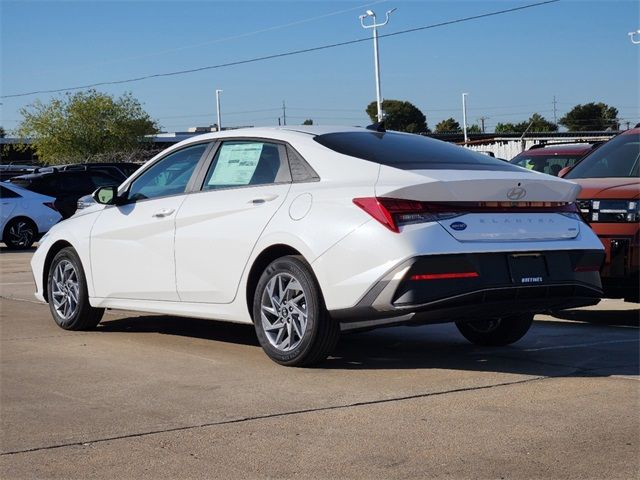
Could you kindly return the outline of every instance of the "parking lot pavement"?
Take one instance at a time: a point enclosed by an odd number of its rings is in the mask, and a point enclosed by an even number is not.
[[[108,312],[98,330],[91,332],[64,332],[53,324],[46,305],[35,303],[29,266],[30,252],[0,252],[0,362],[0,418],[2,430],[0,478],[268,478],[637,478],[640,473],[640,398],[638,306],[608,299],[596,307],[559,313],[557,317],[539,316],[528,336],[509,348],[481,348],[467,344],[452,325],[392,328],[343,337],[335,356],[315,369],[282,368],[268,360],[259,347],[251,326],[124,312]]]

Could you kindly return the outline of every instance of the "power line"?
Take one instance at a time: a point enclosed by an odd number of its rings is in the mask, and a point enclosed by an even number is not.
[[[369,37],[363,38],[280,53],[231,62],[176,71],[152,74],[120,80],[98,82],[79,86],[55,89],[33,91],[0,96],[0,98],[13,98],[48,93],[56,93],[79,90],[101,86],[125,84],[150,79],[174,76],[252,63],[279,58],[344,46],[369,41]],[[547,0],[535,3],[457,19],[380,35],[379,38],[389,37],[466,22],[514,12],[557,2],[561,0]]]

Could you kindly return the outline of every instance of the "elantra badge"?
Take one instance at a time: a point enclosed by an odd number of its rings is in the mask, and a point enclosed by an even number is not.
[[[465,230],[467,228],[467,224],[466,224],[462,222],[455,222],[451,224],[450,223],[450,227],[454,230],[459,231]]]
[[[516,201],[521,199],[526,196],[526,191],[524,188],[520,187],[514,187],[507,192],[507,198],[513,201]]]

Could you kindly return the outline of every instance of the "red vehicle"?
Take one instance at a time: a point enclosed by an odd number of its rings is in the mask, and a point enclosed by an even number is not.
[[[601,144],[601,142],[596,143],[546,144],[536,145],[514,157],[510,162],[521,167],[555,176],[557,176],[562,169],[575,166],[584,156],[588,154]]]
[[[578,204],[584,216],[603,243],[606,253],[606,258],[601,273],[605,295],[612,298],[623,298],[627,301],[639,302],[639,253],[640,221],[639,214],[640,192],[639,166],[640,158],[640,128],[634,128],[615,137],[584,158],[574,168],[561,171],[560,176],[582,185],[582,190],[578,198]]]

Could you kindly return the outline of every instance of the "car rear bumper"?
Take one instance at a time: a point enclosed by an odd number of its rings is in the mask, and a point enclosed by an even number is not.
[[[602,250],[571,250],[567,251],[479,253],[475,254],[437,255],[414,257],[397,266],[376,282],[354,307],[329,311],[341,323],[343,330],[348,330],[403,323],[440,323],[472,318],[492,318],[521,313],[536,313],[596,304],[602,295],[602,287],[598,270],[604,259]]]

